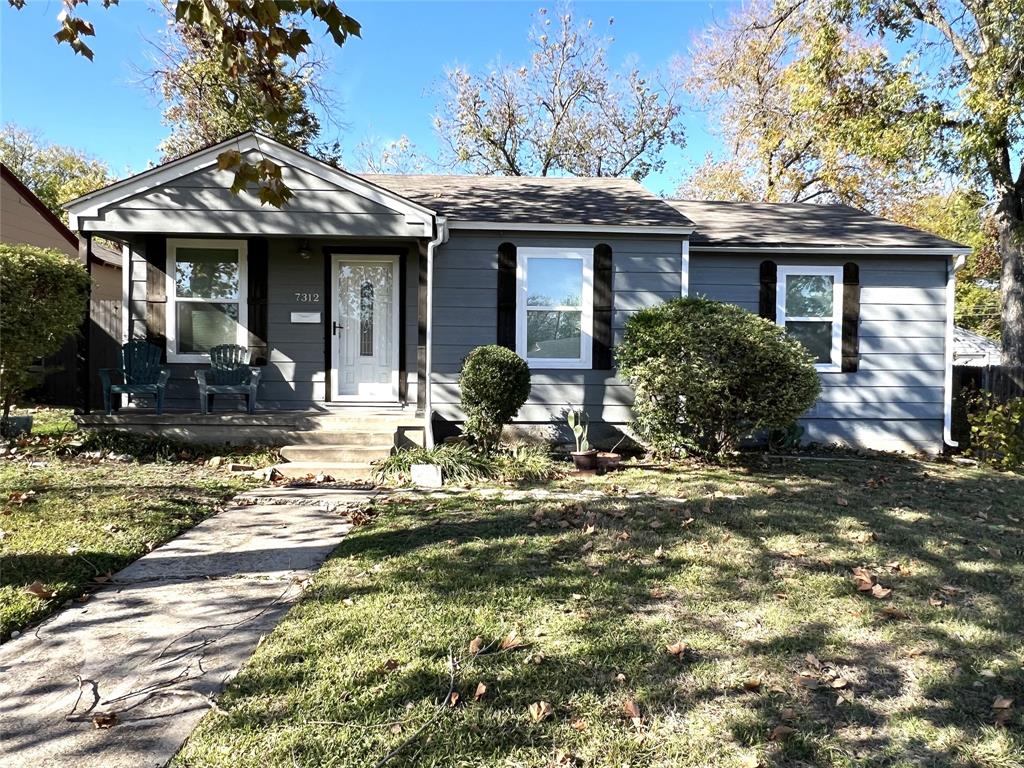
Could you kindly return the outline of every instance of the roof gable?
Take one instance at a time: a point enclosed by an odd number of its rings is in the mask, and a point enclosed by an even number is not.
[[[90,226],[90,220],[100,219],[106,211],[138,208],[140,199],[149,198],[152,206],[176,206],[172,190],[196,187],[212,184],[213,177],[219,176],[214,186],[229,194],[231,173],[219,170],[216,157],[225,150],[234,149],[248,156],[267,157],[285,167],[290,187],[297,181],[305,187],[292,187],[299,192],[342,191],[366,201],[366,205],[401,216],[423,236],[432,235],[434,212],[428,208],[357,176],[323,162],[262,135],[249,132],[120,181],[77,199],[67,205],[71,227],[77,229],[103,229],[100,225]],[[247,206],[255,210],[269,210],[260,205],[254,196],[235,196],[236,207]]]

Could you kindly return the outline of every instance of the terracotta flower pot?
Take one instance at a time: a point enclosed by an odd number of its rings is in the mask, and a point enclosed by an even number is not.
[[[608,470],[613,470],[619,468],[622,456],[620,454],[612,452],[599,452],[597,455],[597,463],[598,467]]]
[[[583,452],[570,452],[576,469],[581,470],[592,470],[596,468],[598,451],[595,449]]]

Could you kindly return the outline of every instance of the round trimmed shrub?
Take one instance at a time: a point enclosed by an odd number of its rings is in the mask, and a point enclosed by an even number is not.
[[[487,345],[474,348],[464,360],[459,381],[461,392],[461,405],[466,417],[464,432],[487,451],[499,442],[503,428],[513,419],[529,396],[531,389],[530,370],[526,362],[513,351],[499,345]]]
[[[615,350],[620,373],[632,386],[636,395],[634,409],[637,431],[653,450],[664,455],[694,454],[716,459],[733,450],[744,436],[758,430],[786,427],[815,403],[821,387],[812,356],[780,327],[734,305],[696,298],[677,299],[636,313],[627,322],[622,344]]]
[[[29,369],[40,359],[57,352],[67,338],[78,331],[85,314],[89,283],[87,271],[82,265],[59,251],[26,245],[0,244],[0,409],[0,428],[7,419],[11,407],[23,392],[37,384],[38,375]]]

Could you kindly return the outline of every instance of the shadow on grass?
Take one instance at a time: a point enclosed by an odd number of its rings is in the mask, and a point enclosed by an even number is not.
[[[290,755],[297,765],[317,765],[333,754],[348,755],[339,765],[361,765],[386,752],[427,717],[448,688],[441,661],[479,632],[489,640],[518,625],[528,648],[478,659],[456,684],[465,703],[478,679],[486,679],[490,690],[482,702],[452,709],[430,739],[415,743],[395,765],[485,764],[507,759],[545,766],[556,745],[588,755],[589,764],[671,764],[669,754],[688,754],[695,764],[719,761],[718,749],[758,749],[770,765],[836,765],[859,759],[883,765],[906,753],[922,764],[972,763],[960,748],[984,739],[992,724],[991,702],[996,695],[1024,698],[1024,676],[1015,657],[1024,628],[1019,510],[1024,480],[976,472],[959,475],[914,461],[889,459],[859,463],[775,463],[604,478],[601,495],[575,503],[557,499],[482,499],[470,495],[385,503],[379,520],[346,539],[316,587],[231,689],[228,719],[209,723],[182,758],[251,734],[261,727],[295,727]],[[850,572],[866,566],[895,591],[884,601],[857,594]],[[813,687],[793,680],[817,662],[849,680],[838,688],[812,666]],[[525,713],[538,699],[553,703],[553,719],[535,723]],[[621,710],[625,699],[637,700],[645,722],[634,730]],[[665,651],[665,645],[684,637],[694,647],[682,662]],[[314,714],[336,723],[336,731],[311,731],[301,724]],[[913,669],[913,658],[936,665],[923,680]],[[1024,747],[1019,716],[1009,723],[1013,742]],[[981,664],[1004,664],[998,679],[981,675]],[[620,484],[648,490],[641,498],[624,497]],[[775,742],[768,737],[779,724],[796,730]],[[380,669],[388,653],[400,656],[398,669]],[[743,679],[759,673],[768,678],[748,691]],[[908,718],[923,722],[918,732],[903,725]],[[273,750],[290,742],[275,736]]]

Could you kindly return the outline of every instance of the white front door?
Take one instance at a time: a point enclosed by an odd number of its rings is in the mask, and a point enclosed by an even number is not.
[[[388,257],[382,258],[341,256],[336,258],[333,266],[334,306],[332,327],[333,393],[335,399],[357,399],[375,401],[397,401],[398,357],[398,343],[397,258]]]

